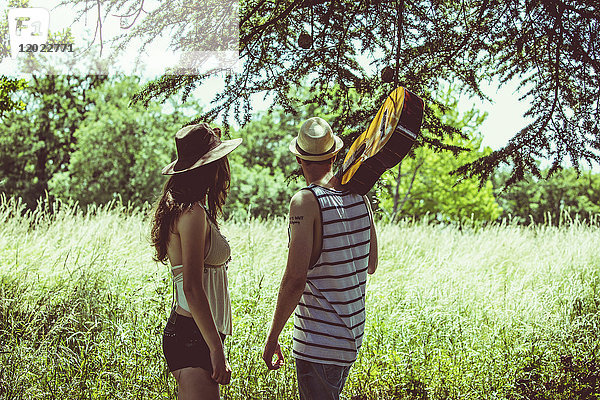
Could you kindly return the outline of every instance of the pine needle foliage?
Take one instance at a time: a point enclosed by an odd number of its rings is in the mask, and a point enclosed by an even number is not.
[[[213,99],[212,106],[196,119],[212,121],[220,117],[225,127],[232,114],[242,126],[252,117],[252,96],[258,93],[273,98],[273,107],[280,107],[293,115],[307,104],[325,105],[334,86],[340,97],[338,117],[332,123],[333,128],[346,133],[345,141],[350,142],[364,130],[382,102],[396,85],[404,85],[424,99],[426,104],[424,127],[426,132],[417,144],[457,152],[461,148],[449,148],[446,139],[462,135],[459,131],[443,124],[432,112],[432,107],[445,107],[434,96],[442,82],[449,82],[464,94],[486,99],[479,84],[486,81],[519,81],[524,93],[520,99],[531,101],[531,107],[525,114],[532,122],[515,133],[506,146],[457,169],[455,173],[463,177],[478,177],[482,185],[500,165],[507,164],[512,168],[508,186],[529,174],[540,177],[539,159],[551,159],[550,176],[568,162],[579,172],[580,165],[600,161],[600,84],[599,5],[595,0],[465,0],[460,2],[448,0],[287,0],[283,1],[243,0],[239,2],[239,56],[242,63],[241,72],[226,76],[224,90]],[[189,1],[183,9],[176,0],[166,0],[126,37],[144,37],[147,44],[162,31],[176,32],[176,48],[193,51],[203,48],[201,43],[182,39],[199,27],[212,31],[220,14],[199,0]],[[206,80],[210,74],[165,75],[145,87],[132,101],[146,103],[155,98],[165,99],[179,92],[187,95]],[[144,6],[143,1],[110,0],[102,2],[103,13],[139,15]],[[311,87],[309,100],[296,97],[294,87]],[[100,7],[100,2],[78,2],[78,7]],[[220,2],[222,10],[238,3]],[[198,11],[189,15],[190,8]]]

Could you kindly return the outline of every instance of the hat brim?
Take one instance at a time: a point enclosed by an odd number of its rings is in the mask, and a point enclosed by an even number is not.
[[[335,144],[335,148],[331,151],[324,154],[318,155],[305,155],[298,152],[297,147],[297,137],[292,140],[289,146],[289,150],[296,156],[302,159],[309,161],[320,161],[328,159],[336,155],[343,147],[343,143],[342,139],[337,136],[334,136]]]
[[[180,160],[178,159],[165,166],[162,170],[162,175],[172,175],[182,173],[213,162],[229,154],[242,143],[242,138],[235,138],[237,139],[226,140],[222,141],[217,147],[205,154],[191,165],[183,168],[177,165]]]

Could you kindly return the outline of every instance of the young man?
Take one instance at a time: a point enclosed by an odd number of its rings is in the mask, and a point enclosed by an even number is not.
[[[277,339],[291,314],[296,309],[294,319],[293,352],[301,400],[338,399],[362,342],[365,322],[365,290],[367,273],[372,274],[377,266],[377,242],[370,204],[366,198],[343,190],[339,181],[332,172],[332,165],[336,155],[342,148],[342,140],[334,134],[325,120],[314,116],[303,124],[297,137],[290,143],[290,151],[295,155],[309,186],[295,194],[290,201],[289,250],[286,269],[282,279],[272,325],[265,344],[263,357],[269,369],[278,369],[285,362]]]

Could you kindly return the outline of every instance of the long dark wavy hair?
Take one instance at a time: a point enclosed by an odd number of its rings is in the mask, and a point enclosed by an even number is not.
[[[165,183],[162,194],[156,203],[151,232],[151,240],[155,250],[154,260],[167,264],[167,249],[170,235],[177,220],[186,211],[191,210],[194,205],[199,202],[207,205],[209,218],[218,226],[217,217],[222,216],[222,208],[225,202],[230,186],[230,170],[228,161],[226,156],[211,163],[180,174],[172,175]]]

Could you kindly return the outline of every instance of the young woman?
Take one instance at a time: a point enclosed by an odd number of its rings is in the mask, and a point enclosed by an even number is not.
[[[230,173],[227,155],[241,143],[242,139],[220,140],[219,128],[211,129],[208,124],[203,123],[185,127],[176,133],[177,159],[163,169],[163,175],[171,175],[156,206],[151,236],[156,251],[155,259],[164,263],[169,262],[173,274],[175,303],[163,334],[163,350],[169,369],[177,381],[179,399],[219,399],[219,384],[229,384],[231,371],[224,353],[223,342],[226,335],[231,335],[231,310],[226,271],[230,255],[229,244],[219,231],[217,218],[221,213],[229,189]]]

